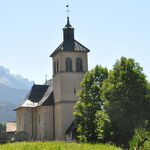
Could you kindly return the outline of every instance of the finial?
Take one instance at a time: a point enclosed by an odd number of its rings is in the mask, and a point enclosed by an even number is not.
[[[69,8],[69,4],[66,5],[67,11],[66,10],[67,14],[67,23],[65,27],[71,27],[69,19],[69,11],[70,13]]]
[[[67,11],[66,10],[67,14],[67,17],[69,17],[69,11],[70,13],[69,8],[69,4],[66,5]]]

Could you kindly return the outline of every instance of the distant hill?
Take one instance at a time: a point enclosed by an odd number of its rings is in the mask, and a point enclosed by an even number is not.
[[[29,90],[33,84],[33,81],[28,81],[28,79],[24,79],[21,75],[18,75],[10,74],[9,69],[3,68],[5,67],[0,66],[0,122],[13,121],[17,120],[16,119],[16,112],[13,111],[13,109],[23,101]]]

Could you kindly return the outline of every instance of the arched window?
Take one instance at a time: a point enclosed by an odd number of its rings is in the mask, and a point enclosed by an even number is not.
[[[72,72],[72,62],[71,58],[66,58],[66,72]]]
[[[54,60],[53,66],[54,74],[56,74],[56,62]]]
[[[82,72],[83,71],[83,67],[82,60],[81,58],[77,58],[76,61],[76,71],[78,72]]]
[[[57,59],[57,74],[59,71],[59,63]]]

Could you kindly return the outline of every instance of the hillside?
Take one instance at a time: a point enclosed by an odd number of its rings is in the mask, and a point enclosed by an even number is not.
[[[23,101],[26,95],[33,84],[34,83],[27,80],[29,79],[25,79],[20,75],[18,75],[10,74],[9,69],[3,68],[5,67],[0,66],[0,122],[13,121],[17,120],[16,119],[16,113],[12,110]]]

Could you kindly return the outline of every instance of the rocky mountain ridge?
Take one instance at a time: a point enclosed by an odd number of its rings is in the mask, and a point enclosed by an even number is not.
[[[16,112],[12,110],[23,101],[29,90],[34,83],[33,81],[29,81],[29,80],[24,78],[20,75],[18,75],[10,74],[10,70],[4,67],[0,66],[0,122],[16,121]]]

